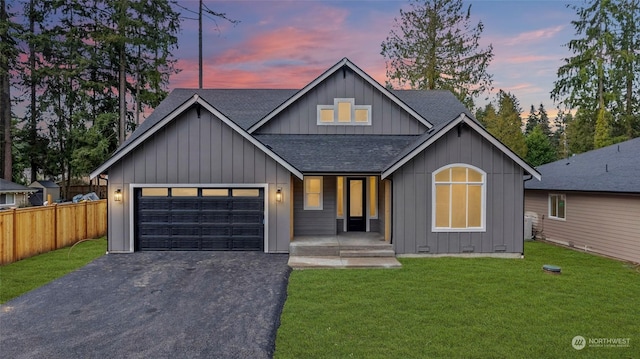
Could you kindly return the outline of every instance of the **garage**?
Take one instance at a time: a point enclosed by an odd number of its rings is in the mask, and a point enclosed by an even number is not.
[[[135,213],[136,217],[135,250],[140,251],[160,250],[167,251],[185,250],[218,251],[264,251],[264,188],[205,188],[151,187],[151,188],[135,188]]]

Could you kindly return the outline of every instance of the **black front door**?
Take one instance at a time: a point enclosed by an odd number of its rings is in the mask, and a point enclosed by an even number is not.
[[[347,178],[347,231],[366,231],[365,202],[365,178]]]

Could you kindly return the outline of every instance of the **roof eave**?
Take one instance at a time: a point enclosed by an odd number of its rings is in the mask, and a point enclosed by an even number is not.
[[[539,181],[541,180],[541,174],[516,154],[498,140],[485,129],[475,121],[467,116],[465,113],[461,113],[458,117],[451,121],[436,133],[409,153],[390,165],[387,169],[382,172],[382,179],[386,178],[440,138],[450,130],[461,123],[465,123],[490,142],[523,168],[527,173],[531,175]]]
[[[107,171],[110,167],[125,156],[130,153],[142,143],[162,128],[195,104],[199,104],[236,131],[242,136],[288,170],[298,178],[303,180],[303,174],[294,167],[268,148],[242,128],[219,111],[203,99],[196,93],[189,99],[144,133],[139,136],[125,147],[118,151],[104,163],[90,174],[90,178],[92,179]]]

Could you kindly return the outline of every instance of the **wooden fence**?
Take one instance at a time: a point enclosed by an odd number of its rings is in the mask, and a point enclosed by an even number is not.
[[[49,206],[14,209],[0,212],[0,265],[4,265],[42,253],[71,245],[83,239],[102,237],[107,233],[107,200],[89,202],[62,204],[54,204]]]

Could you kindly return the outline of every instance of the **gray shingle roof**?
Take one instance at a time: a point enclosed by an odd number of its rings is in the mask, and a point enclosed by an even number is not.
[[[0,177],[0,192],[5,193],[17,193],[32,192],[36,192],[37,190],[18,184],[8,180],[2,179]]]
[[[540,166],[536,169],[542,174],[542,181],[525,181],[525,189],[535,189],[573,191],[640,193],[640,137],[628,141],[577,155],[551,163]]]
[[[476,118],[469,111],[450,91],[444,90],[393,90],[392,93],[430,122],[436,127],[441,124],[447,123],[456,118],[462,113],[466,113],[469,118]]]
[[[277,153],[289,163],[302,172],[329,173],[342,173],[347,172],[356,173],[378,173],[405,148],[416,140],[419,136],[406,135],[402,136],[396,135],[254,135],[257,139]]]
[[[294,89],[175,89],[169,95],[153,112],[130,136],[120,147],[116,152],[127,146],[189,99],[195,94],[199,96],[241,127],[246,130],[292,96],[299,91]],[[473,117],[462,103],[449,91],[435,90],[394,90],[392,93],[422,116],[435,125],[449,122],[464,112]]]

